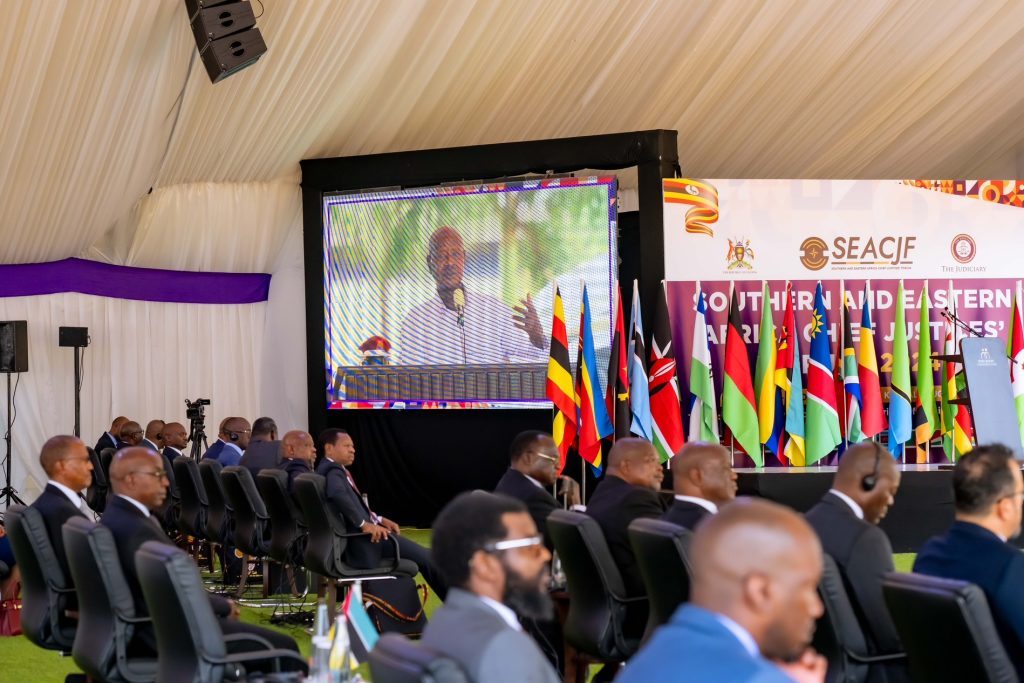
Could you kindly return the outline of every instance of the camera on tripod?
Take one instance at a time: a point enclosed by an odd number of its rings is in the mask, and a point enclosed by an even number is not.
[[[190,420],[205,420],[205,406],[211,405],[211,400],[209,399],[199,398],[194,401],[190,401],[189,399],[185,399],[185,403],[187,408],[186,413],[186,418]]]
[[[189,440],[191,444],[190,457],[194,460],[198,461],[207,448],[207,440],[205,432],[205,407],[212,404],[211,399],[199,398],[194,401],[185,398],[186,410],[186,416],[190,423]]]

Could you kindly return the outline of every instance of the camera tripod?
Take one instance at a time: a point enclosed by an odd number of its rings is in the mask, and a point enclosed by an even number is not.
[[[7,376],[7,429],[5,437],[6,447],[5,472],[5,486],[0,491],[0,500],[4,501],[5,509],[10,507],[13,502],[21,505],[25,504],[12,485],[12,467],[13,455],[12,451],[13,399],[10,371]]]

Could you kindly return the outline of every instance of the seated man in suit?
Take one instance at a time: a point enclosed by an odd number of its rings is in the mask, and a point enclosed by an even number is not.
[[[137,421],[128,420],[122,425],[119,437],[118,449],[137,446],[141,444],[144,435],[144,431]]]
[[[316,471],[326,479],[325,494],[331,511],[343,520],[349,533],[369,533],[370,537],[355,537],[350,539],[345,551],[346,560],[354,566],[369,568],[378,565],[383,557],[393,557],[394,544],[384,541],[392,535],[396,537],[400,557],[412,560],[417,564],[425,580],[442,601],[447,593],[447,585],[431,561],[429,551],[410,539],[401,536],[401,530],[396,523],[375,513],[368,507],[351,474],[346,468],[355,461],[355,447],[350,435],[339,429],[327,429],[319,435],[324,457]]]
[[[301,474],[313,472],[312,467],[316,454],[316,448],[311,435],[300,430],[294,430],[285,434],[281,442],[281,460],[276,468],[285,471],[288,475],[288,491],[295,500],[293,485],[296,477]]]
[[[231,417],[225,422],[222,430],[224,445],[220,452],[216,457],[223,467],[238,465],[244,452],[248,445],[251,434],[250,423],[243,417]]]
[[[251,473],[255,481],[260,470],[277,467],[280,460],[280,441],[278,441],[277,426],[273,419],[266,417],[260,417],[254,421],[252,425],[251,438],[238,464],[247,468]]]
[[[841,458],[831,490],[804,516],[818,535],[824,551],[836,561],[848,590],[850,601],[873,652],[878,654],[902,651],[901,643],[884,601],[881,582],[885,573],[894,571],[892,546],[886,535],[877,525],[892,504],[900,483],[900,472],[893,458],[876,442],[868,441],[851,446]],[[892,679],[899,677],[895,669],[900,667],[886,667],[893,671]]]
[[[618,439],[609,453],[606,473],[589,500],[587,514],[596,520],[602,529],[611,554],[622,575],[628,596],[643,596],[646,591],[627,533],[628,525],[637,518],[658,518],[664,513],[665,507],[658,493],[663,476],[663,471],[653,446],[647,440],[636,438]]]
[[[561,507],[558,501],[548,490],[558,482],[562,484],[561,492],[570,506],[580,505],[580,486],[570,477],[557,474],[560,458],[556,445],[550,435],[540,431],[530,430],[518,434],[510,446],[510,467],[498,482],[494,492],[513,497],[525,503],[537,527],[545,538],[545,545],[550,550],[554,548],[547,530],[547,517],[552,511]]]
[[[164,446],[164,438],[162,432],[165,426],[164,420],[155,419],[148,422],[146,428],[144,438],[138,445],[160,453]]]
[[[167,482],[162,455],[144,448],[128,448],[118,452],[111,464],[110,477],[115,496],[108,504],[100,523],[109,529],[116,545],[121,567],[133,598],[137,615],[144,616],[149,614],[140,586],[134,560],[135,553],[144,542],[151,541],[173,545],[149,511],[160,508],[166,496]],[[277,648],[299,651],[294,639],[277,632],[237,621],[237,606],[231,601],[221,597],[210,595],[211,605],[218,616],[224,634],[243,633],[260,636]],[[155,635],[150,624],[138,626],[132,643],[141,653],[156,653]],[[261,649],[250,640],[227,644],[230,652],[247,651]]]
[[[231,418],[227,417],[222,420],[218,429],[218,438],[204,453],[202,457],[204,459],[208,458],[217,459],[225,445],[228,439],[228,438],[224,431],[225,426]]]
[[[120,430],[124,423],[128,421],[128,418],[124,416],[118,416],[113,421],[110,427],[109,431],[105,432],[98,440],[94,449],[97,454],[101,453],[105,448],[112,448],[116,449],[118,445]]]
[[[672,474],[675,500],[661,519],[691,530],[704,518],[717,513],[720,506],[729,503],[735,498],[737,487],[736,483],[737,475],[733,470],[728,450],[718,444],[689,442],[672,458],[670,468]]]
[[[919,550],[913,571],[924,574],[967,581],[978,585],[984,593],[991,609],[996,627],[1004,646],[1020,677],[1024,680],[1024,580],[1024,553],[1006,541],[1020,534],[1024,488],[1020,466],[1009,449],[1001,445],[980,446],[961,457],[955,466],[953,477],[955,521],[947,533],[931,539]]]
[[[550,556],[524,504],[509,497],[481,492],[470,492],[459,495],[442,510],[434,524],[431,554],[451,588],[444,604],[434,612],[423,634],[422,644],[457,661],[473,681],[493,683],[529,681],[533,683],[555,683],[561,680],[533,640],[524,634],[517,617],[548,619],[553,612],[548,590]]]
[[[40,455],[40,463],[48,478],[45,488],[30,507],[38,511],[44,520],[49,538],[64,577],[71,583],[71,576],[63,542],[62,526],[68,519],[77,516],[93,519],[93,515],[79,492],[91,484],[93,466],[84,443],[78,437],[62,435],[51,438],[44,443]],[[65,608],[73,610],[77,608],[77,599],[72,594]]]
[[[816,590],[822,571],[821,547],[814,532],[800,516],[788,508],[762,500],[740,498],[703,522],[695,532],[691,547],[693,575],[691,601],[676,611],[669,622],[657,630],[624,669],[617,682],[630,683],[675,679],[692,683],[718,683],[722,681],[756,681],[760,683],[790,683],[794,681],[824,681],[827,662],[809,648],[816,620],[824,611]]]
[[[188,442],[188,433],[183,424],[176,422],[165,423],[161,431],[161,440],[164,445],[161,452],[164,460],[164,469],[167,474],[169,498],[173,496],[178,497],[178,490],[173,471],[173,463],[175,459],[184,455],[183,450]],[[163,517],[165,524],[165,528],[170,528],[172,521],[172,511],[169,504],[164,504]]]

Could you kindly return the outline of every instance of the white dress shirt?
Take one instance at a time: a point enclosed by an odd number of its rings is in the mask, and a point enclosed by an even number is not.
[[[736,637],[752,657],[757,658],[761,658],[761,653],[758,645],[748,631],[736,622],[728,617],[719,613],[712,613],[715,618]]]
[[[705,509],[712,514],[717,514],[718,508],[716,504],[709,500],[697,497],[682,495],[675,495],[675,499],[684,502],[688,502],[699,506]]]
[[[864,514],[862,509],[855,501],[845,494],[833,488],[829,490],[829,492],[839,498],[848,505],[858,519],[864,520]]]
[[[501,602],[496,601],[489,597],[478,595],[479,599],[494,610],[510,627],[518,631],[523,630],[514,611],[509,608]]]
[[[151,516],[149,509],[142,504],[138,501],[130,497],[123,494],[116,494],[121,498],[129,502],[137,508],[148,518]]]
[[[81,508],[83,503],[83,498],[79,493],[60,483],[53,480],[48,480],[47,484],[52,485],[63,493],[73,504],[77,508]]]

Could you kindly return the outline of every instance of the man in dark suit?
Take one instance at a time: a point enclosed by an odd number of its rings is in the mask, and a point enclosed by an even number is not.
[[[139,582],[134,560],[135,553],[144,542],[151,541],[173,545],[149,511],[160,508],[166,496],[167,482],[162,455],[145,448],[127,448],[117,453],[110,467],[111,482],[115,495],[108,504],[100,523],[109,529],[116,545],[121,567],[134,600],[137,615],[144,616],[149,614]],[[269,641],[274,647],[299,651],[293,638],[273,631],[237,621],[237,605],[223,597],[210,595],[210,601],[225,634],[244,633],[259,636]],[[156,641],[152,625],[138,625],[133,644],[141,650],[155,652]],[[246,651],[261,649],[250,642],[243,645]],[[233,648],[237,643],[228,643],[230,652],[241,651]]]
[[[722,445],[698,442],[689,442],[672,458],[670,469],[673,477],[674,501],[661,519],[691,530],[703,519],[718,512],[719,507],[732,501],[735,497],[737,488],[736,481],[737,477],[732,468],[729,452]]]
[[[163,431],[165,424],[163,420],[155,419],[147,423],[144,438],[139,444],[141,446],[157,452],[161,452],[164,446],[164,442]]]
[[[393,521],[375,513],[368,507],[351,474],[346,468],[354,462],[356,450],[350,435],[339,429],[329,429],[319,434],[324,456],[316,471],[326,479],[325,493],[330,510],[344,522],[349,533],[369,533],[369,537],[352,537],[345,551],[346,558],[353,566],[369,568],[378,565],[383,557],[393,557],[394,545],[386,540],[393,535],[398,545],[400,556],[416,563],[426,581],[442,601],[447,593],[447,585],[431,561],[429,551],[410,539],[401,536],[400,527]]]
[[[1001,640],[1020,677],[1024,680],[1024,587],[1024,553],[1006,541],[1020,534],[1024,491],[1020,466],[1009,449],[1001,445],[980,446],[963,456],[954,467],[953,482],[955,521],[947,533],[930,539],[919,551],[914,566],[914,572],[971,582],[979,586],[986,596]]]
[[[113,421],[109,430],[100,437],[94,449],[97,454],[108,448],[118,448],[120,430],[124,423],[128,421],[128,418],[124,416],[118,416]]]
[[[255,480],[260,470],[276,467],[280,461],[280,441],[278,441],[277,426],[273,419],[266,417],[260,417],[253,422],[252,427],[251,439],[240,460],[239,465],[248,468]]]
[[[545,658],[537,644],[523,632],[517,617],[542,620],[550,618],[553,610],[547,590],[550,578],[547,566],[551,558],[524,504],[509,497],[481,492],[461,493],[441,511],[434,525],[432,556],[451,588],[443,605],[434,612],[423,634],[423,644],[457,661],[473,681],[529,681],[533,683],[555,683],[561,679]]]
[[[164,468],[167,474],[168,482],[168,491],[173,496],[178,497],[178,490],[173,471],[173,463],[176,458],[184,455],[183,450],[188,442],[188,433],[183,424],[176,422],[171,422],[164,425],[161,431],[162,439],[164,446],[161,452],[164,460]],[[165,528],[170,528],[172,511],[169,505],[164,505],[163,517],[165,522]]]
[[[892,504],[900,483],[900,473],[893,458],[875,442],[867,441],[850,447],[841,458],[831,489],[805,516],[819,537],[824,551],[836,561],[848,590],[850,601],[873,652],[877,654],[900,652],[903,648],[883,598],[881,581],[885,573],[894,571],[892,547],[886,535],[877,525]],[[905,677],[898,672],[903,666],[887,667],[893,680]]]
[[[44,520],[49,538],[62,572],[70,585],[71,577],[65,551],[61,527],[70,518],[77,516],[93,518],[79,492],[89,486],[92,480],[93,466],[84,443],[78,437],[61,435],[50,438],[44,445],[40,454],[40,462],[49,479],[43,491],[30,507],[38,511]],[[67,608],[74,609],[76,601]]]
[[[608,455],[607,471],[604,478],[597,486],[588,503],[587,512],[600,525],[612,556],[622,575],[628,597],[643,596],[646,592],[627,533],[628,525],[637,518],[659,518],[666,510],[658,493],[663,477],[663,471],[654,448],[648,441],[636,437],[617,440]]]
[[[222,431],[224,440],[224,446],[216,457],[217,461],[224,467],[238,465],[251,437],[251,428],[247,419],[240,417],[231,417],[225,422]]]
[[[298,475],[313,472],[312,467],[316,454],[316,447],[311,435],[300,430],[294,430],[285,434],[281,442],[281,460],[276,468],[286,472],[288,476],[287,488],[297,506],[299,505],[294,493],[294,481]]]
[[[756,681],[760,683],[824,682],[828,662],[809,648],[816,620],[824,611],[816,589],[822,573],[822,549],[813,531],[800,516],[788,508],[762,500],[739,499],[703,522],[695,532],[691,547],[693,574],[691,601],[675,612],[668,623],[659,628],[624,669],[617,683],[677,680],[692,683],[718,683],[724,681]]]
[[[122,426],[119,435],[119,441],[117,447],[118,450],[129,447],[139,446],[143,442],[144,431],[137,421],[128,420]]]
[[[228,417],[222,420],[218,429],[218,438],[204,453],[202,457],[204,459],[211,458],[217,460],[226,443],[228,438],[224,431],[226,423],[232,418]]]
[[[547,517],[552,511],[561,507],[558,501],[548,490],[558,482],[562,483],[561,493],[565,495],[567,504],[576,507],[580,504],[579,486],[574,480],[567,476],[557,474],[560,457],[556,446],[551,436],[540,431],[531,430],[519,433],[510,446],[510,467],[498,482],[494,492],[513,497],[525,503],[537,527],[544,536],[546,547],[550,550],[554,548],[547,530]]]

